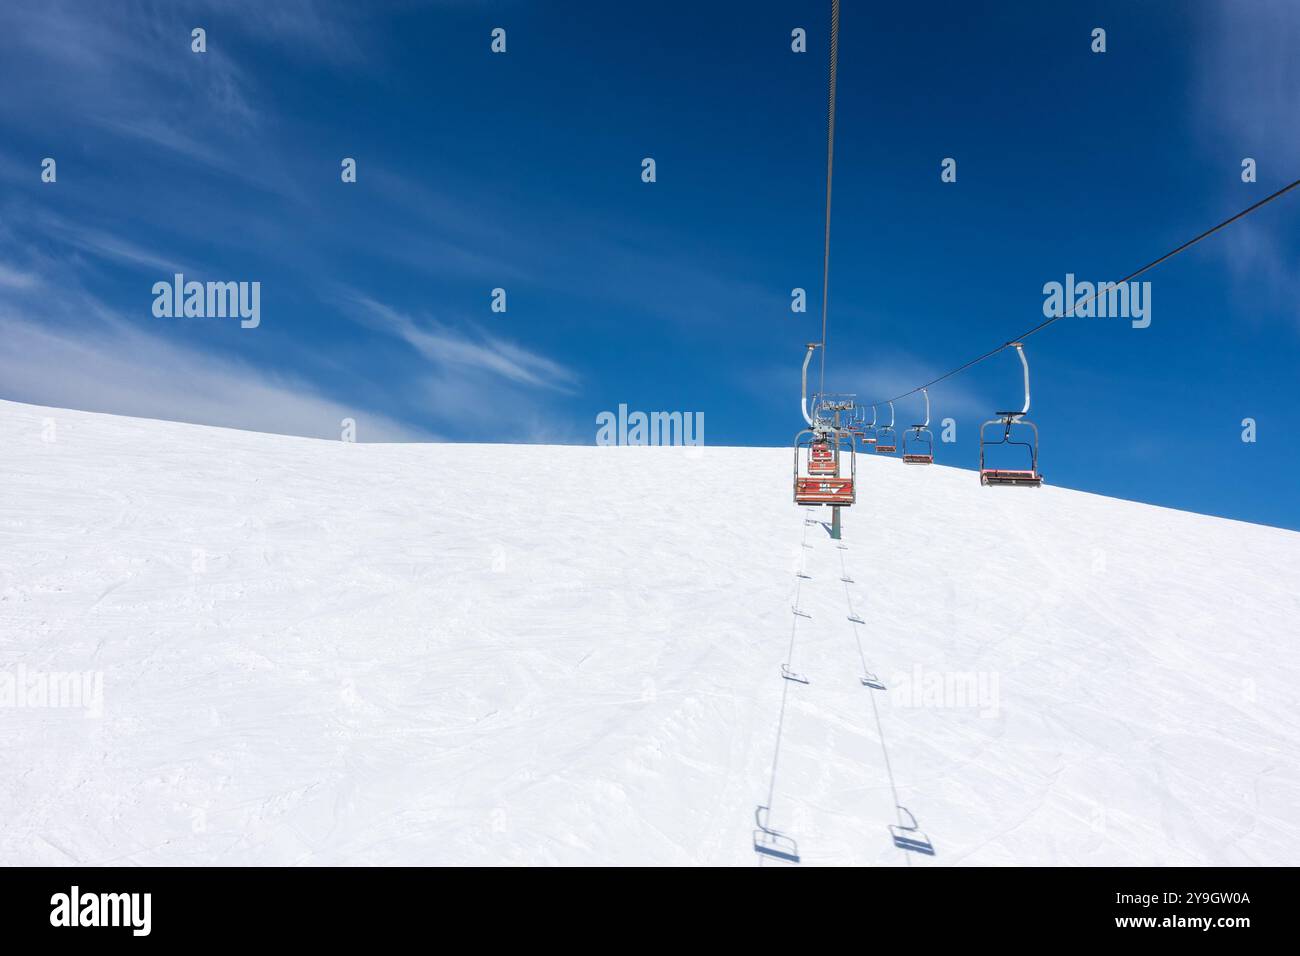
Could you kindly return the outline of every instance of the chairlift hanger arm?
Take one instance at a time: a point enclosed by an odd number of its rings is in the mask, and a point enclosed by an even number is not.
[[[1027,414],[1030,406],[1030,388],[1029,367],[1022,343],[1016,342],[1011,344],[1016,350],[1023,368],[1024,382],[1024,402],[1021,415]]]
[[[807,350],[803,364],[802,371],[801,400],[801,410],[804,420],[811,428],[814,424],[813,420],[809,413],[807,397],[807,373],[814,351],[820,347],[820,343],[807,343]]]

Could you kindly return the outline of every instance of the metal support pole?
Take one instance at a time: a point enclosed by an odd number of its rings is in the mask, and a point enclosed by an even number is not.
[[[840,506],[833,506],[832,511],[833,515],[830,536],[832,539],[839,540],[841,537],[841,529]]]

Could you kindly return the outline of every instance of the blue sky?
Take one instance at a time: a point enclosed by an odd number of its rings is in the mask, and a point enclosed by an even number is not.
[[[356,418],[359,439],[594,442],[598,412],[618,408],[704,412],[708,445],[785,445],[798,427],[798,362],[819,328],[828,13],[819,4],[281,3],[17,3],[0,9],[0,397],[45,404],[336,438],[342,417]],[[1300,7],[1283,1],[846,4],[842,12],[827,386],[869,397],[892,396],[1040,321],[1046,281],[1114,279],[1300,175]],[[1296,421],[1300,418],[1300,195],[1292,195],[1152,273],[1151,328],[1116,319],[1069,319],[1029,341],[1043,469],[1051,484],[1298,529]],[[934,418],[956,418],[959,442],[937,448],[940,461],[974,468],[978,421],[1018,400],[1018,364],[1007,352],[933,390]],[[178,271],[193,279],[261,281],[262,325],[249,331],[228,319],[155,319],[151,286]],[[791,314],[790,289],[808,288],[809,312]],[[190,53],[191,27],[207,29],[208,53]],[[790,52],[791,28],[808,30],[808,54]],[[357,158],[358,183],[340,182],[342,157]],[[492,55],[489,32],[505,27],[509,52]],[[58,183],[40,183],[40,161],[57,159]],[[958,159],[958,182],[940,182],[942,158]],[[1258,442],[1240,442],[1242,418],[1258,419]],[[1090,31],[1107,29],[1108,52],[1090,53]],[[1258,183],[1240,182],[1245,156],[1258,160]],[[494,287],[507,289],[508,312],[489,310]],[[640,181],[644,156],[656,158],[658,182]],[[910,423],[920,402],[897,410]]]

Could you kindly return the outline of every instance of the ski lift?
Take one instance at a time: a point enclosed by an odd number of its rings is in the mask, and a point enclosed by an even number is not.
[[[922,388],[926,409],[925,419],[923,423],[914,425],[904,434],[903,453],[903,459],[904,463],[921,464],[933,464],[933,433],[929,430],[930,408],[927,388]]]
[[[755,852],[791,863],[799,863],[800,859],[796,840],[769,827],[765,821],[771,810],[765,806],[756,807],[755,818],[756,828],[753,832],[753,844]]]
[[[794,466],[794,502],[800,505],[852,506],[856,499],[855,489],[856,451],[853,435],[847,432],[822,433],[806,429],[796,434]]]
[[[1022,343],[1015,342],[1007,344],[1016,350],[1023,368],[1024,382],[1024,404],[1020,411],[996,411],[997,418],[985,422],[980,428],[980,479],[982,485],[1021,485],[1035,487],[1041,486],[1042,476],[1038,468],[1038,427],[1023,418],[1030,406],[1029,368]],[[986,449],[998,445],[1018,446],[1026,449],[1029,456],[1029,468],[1024,470],[986,467]],[[993,441],[985,438],[988,427],[1002,425],[1002,437]],[[1013,433],[1013,428],[1020,429]]]
[[[864,445],[875,445],[877,441],[876,435],[877,425],[877,410],[874,404],[872,408],[873,415],[870,423],[865,422],[865,406],[858,406],[859,414],[856,427],[853,431],[854,437],[862,441]]]
[[[855,405],[850,414],[849,420],[847,424],[847,428],[853,435],[855,439],[861,440],[866,438],[865,421],[865,410],[863,406]]]
[[[828,429],[838,431],[843,430],[852,431],[851,417],[856,406],[855,396],[838,394],[820,394],[815,396],[813,418],[817,424]],[[847,412],[849,420],[844,420]]]
[[[896,825],[890,825],[889,829],[895,846],[900,849],[932,856],[936,854],[933,845],[929,840],[926,834],[921,831],[913,814],[906,807],[898,806],[900,822],[903,818],[903,814],[910,821],[910,825],[901,823]]]
[[[888,424],[877,428],[875,450],[878,454],[894,454],[897,450],[897,434],[894,428],[894,410],[892,401],[888,403],[890,411],[890,420]]]
[[[815,417],[809,413],[807,397],[807,369],[818,343],[809,343],[802,370],[801,413],[809,427],[796,434],[794,445],[794,502],[801,505],[851,506],[855,501],[856,442],[851,432],[842,430],[821,416],[822,409],[834,411],[837,423],[840,411],[844,410],[843,399],[830,401],[820,395],[814,402]]]

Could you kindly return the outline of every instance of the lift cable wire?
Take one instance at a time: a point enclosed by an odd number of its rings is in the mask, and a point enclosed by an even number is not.
[[[1093,293],[1076,303],[1066,312],[1050,317],[1022,334],[947,372],[932,380],[890,399],[883,399],[865,404],[884,404],[891,401],[897,402],[958,374],[980,363],[1064,318],[1072,317],[1075,310],[1096,298],[1107,284],[1101,283]],[[1235,222],[1247,216],[1299,186],[1300,178],[1294,181],[1138,269],[1112,285],[1118,286],[1123,285],[1170,259]]]
[[[822,310],[821,355],[819,393],[824,393],[826,349],[831,212],[836,95],[836,81],[838,46],[839,13],[840,5],[839,0],[832,0],[829,67],[828,132],[826,189],[825,229]]]

